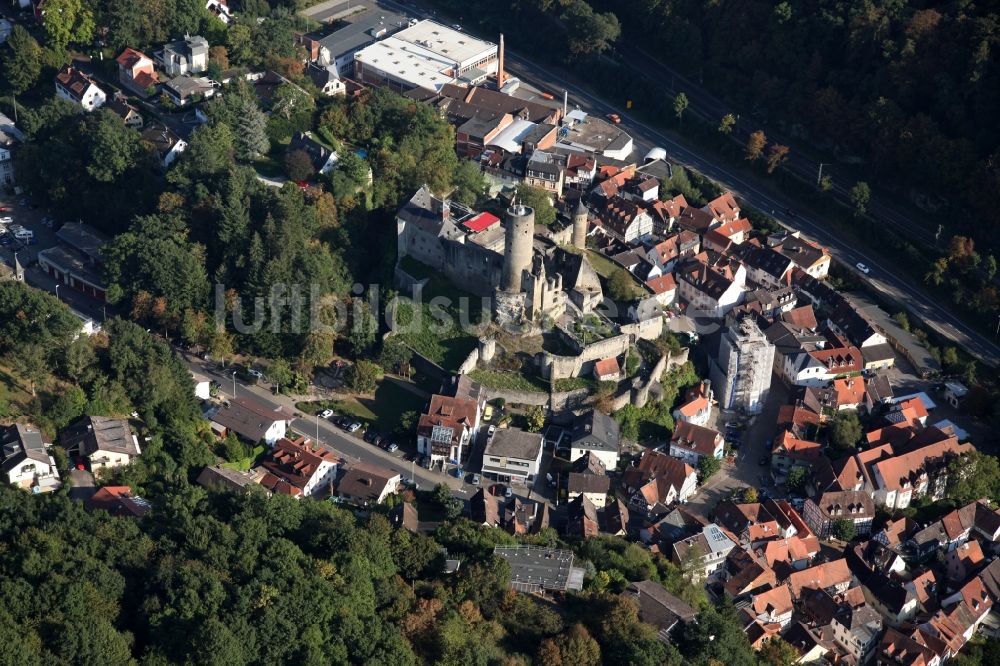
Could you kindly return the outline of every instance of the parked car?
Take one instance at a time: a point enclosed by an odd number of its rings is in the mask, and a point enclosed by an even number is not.
[[[479,474],[473,474],[471,483],[475,486],[479,486],[481,481],[481,478]]]
[[[609,121],[615,124],[621,124],[621,118],[619,114],[615,113],[610,113],[606,116]]]
[[[488,437],[492,437],[495,433],[496,429],[496,425],[490,425],[488,428]]]
[[[513,496],[513,489],[511,486],[507,486],[504,495],[507,499]]]
[[[398,445],[394,443],[390,443],[387,448],[387,451],[391,453],[395,452],[399,449]]]
[[[860,271],[865,274],[869,274],[871,269],[865,264],[861,262],[856,263],[856,268]]]
[[[332,421],[336,426],[341,428],[345,430],[350,423],[350,420],[343,416],[338,416]]]
[[[0,217],[0,224],[12,224],[13,222],[13,218],[9,216],[4,216],[6,217]]]
[[[259,370],[252,368],[248,370],[248,374],[259,379],[263,379],[264,377],[264,373]]]
[[[334,414],[333,410],[329,409],[323,409],[319,414],[320,417],[324,419],[329,419]]]
[[[379,437],[378,433],[373,429],[368,429],[364,435],[363,440],[368,443],[374,443]]]
[[[363,423],[356,421],[354,421],[349,423],[346,427],[347,432],[354,433],[361,429]]]

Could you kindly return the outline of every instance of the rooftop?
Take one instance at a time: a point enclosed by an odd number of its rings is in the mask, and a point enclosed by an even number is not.
[[[445,56],[457,63],[464,63],[473,59],[477,60],[492,53],[496,54],[497,44],[480,39],[430,20],[423,20],[397,33],[393,36],[399,40],[420,46],[438,55]]]
[[[543,440],[541,433],[530,433],[517,428],[499,428],[487,444],[484,454],[486,456],[507,457],[525,460],[534,460],[541,454]]]
[[[572,551],[530,546],[513,546],[509,547],[496,547],[494,553],[509,562],[511,570],[511,588],[517,591],[532,592],[543,590],[581,590],[583,585],[584,569],[573,567],[574,557]]]

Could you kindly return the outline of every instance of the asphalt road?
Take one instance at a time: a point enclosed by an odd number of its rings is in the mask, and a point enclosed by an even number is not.
[[[345,432],[328,421],[311,414],[303,414],[294,408],[294,400],[286,396],[275,396],[269,388],[248,385],[237,380],[235,385],[236,395],[248,396],[291,415],[290,428],[331,451],[347,463],[362,461],[382,466],[399,473],[404,478],[413,478],[419,489],[428,490],[443,482],[453,488],[453,493],[462,500],[470,497],[474,490],[473,486],[460,479],[427,470],[404,459],[402,449],[393,454],[363,441],[360,436]],[[220,397],[232,397],[234,384],[232,375],[183,352],[179,352],[190,368],[217,381],[220,386]]]
[[[805,182],[815,182],[820,174],[820,164],[823,163],[823,174],[831,177],[833,184],[830,194],[840,202],[851,208],[849,190],[855,182],[865,179],[846,164],[822,162],[833,158],[818,154],[814,149],[783,133],[772,125],[744,114],[733,129],[732,137],[744,144],[751,133],[758,130],[764,131],[771,143],[780,143],[791,147],[791,152],[783,166]],[[659,61],[642,50],[625,44],[620,44],[616,48],[623,58],[637,69],[664,82],[671,82],[673,91],[685,93],[689,100],[688,113],[694,112],[712,122],[717,122],[728,113],[738,114],[734,108],[677,70]],[[925,221],[915,219],[899,207],[889,203],[874,194],[868,210],[873,217],[888,224],[911,239],[929,245],[936,243],[936,230]]]

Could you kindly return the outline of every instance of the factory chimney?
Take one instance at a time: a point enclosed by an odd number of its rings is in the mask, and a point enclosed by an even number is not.
[[[504,66],[504,37],[501,32],[499,41],[498,58],[497,86],[497,90],[500,91],[504,84],[505,75]]]

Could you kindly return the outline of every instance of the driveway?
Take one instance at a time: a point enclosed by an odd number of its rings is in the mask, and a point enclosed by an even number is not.
[[[69,473],[69,479],[72,487],[68,493],[71,499],[83,502],[87,501],[95,494],[96,490],[95,482],[92,472],[85,470],[80,470],[73,468]]]

